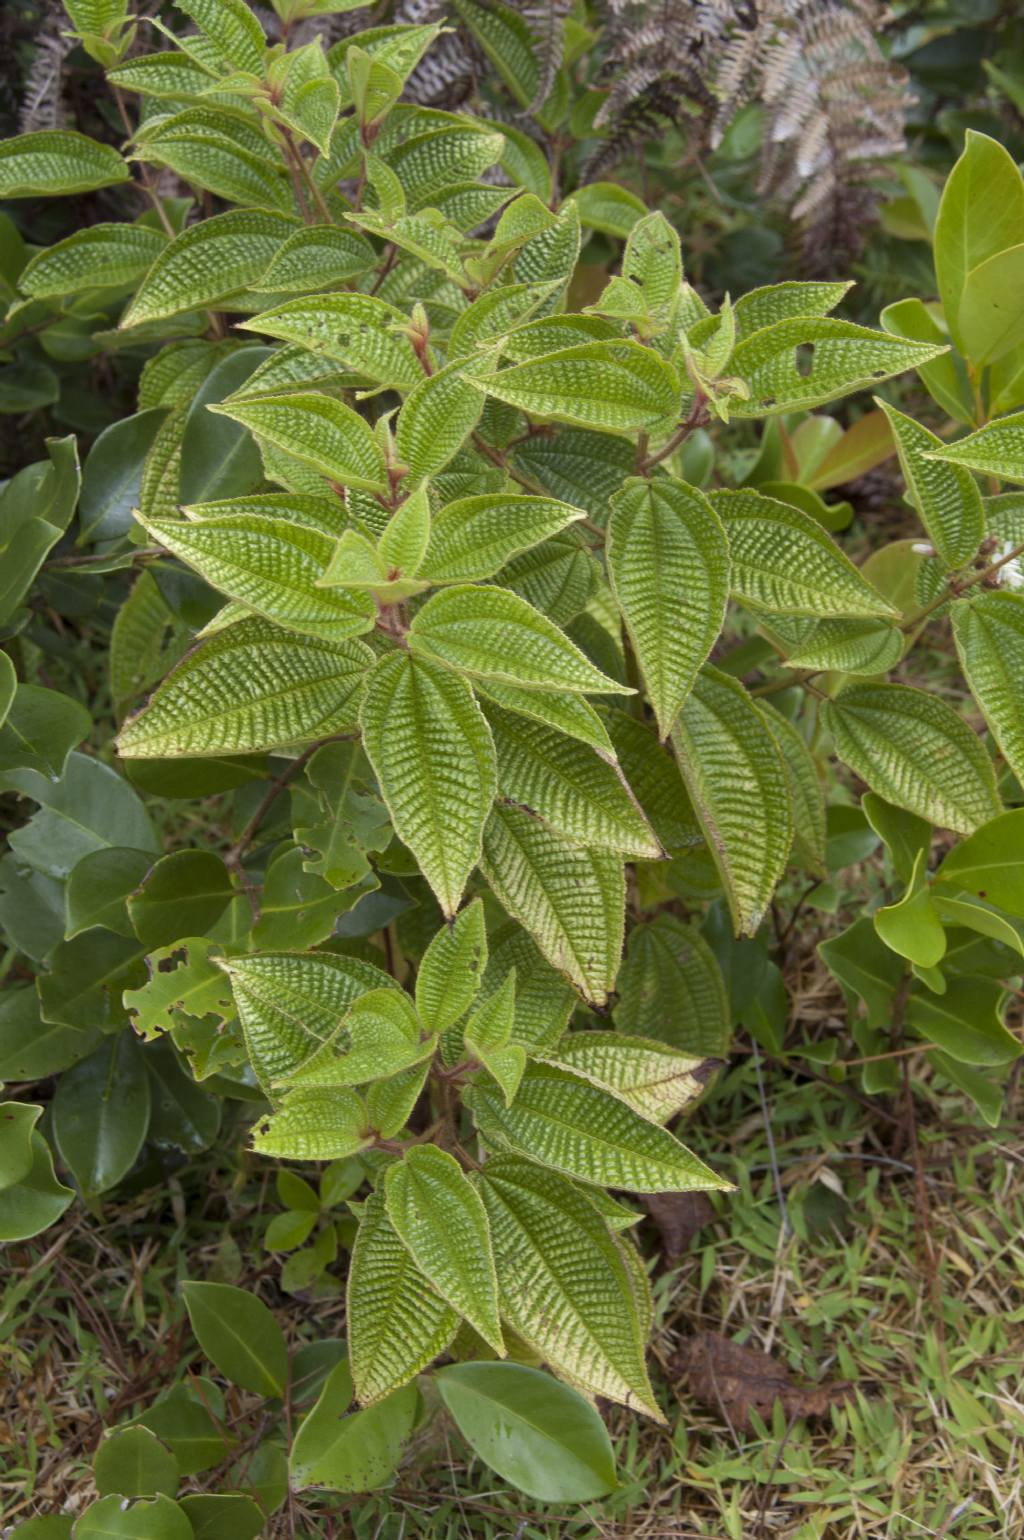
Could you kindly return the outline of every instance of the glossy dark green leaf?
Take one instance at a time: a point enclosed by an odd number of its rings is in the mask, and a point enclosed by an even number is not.
[[[208,850],[180,850],[160,858],[128,902],[128,914],[142,945],[148,950],[167,945],[184,935],[202,934],[216,922],[236,891],[221,857]]]
[[[174,1456],[151,1431],[143,1427],[117,1429],[108,1434],[98,1448],[93,1461],[93,1473],[97,1491],[101,1497],[115,1492],[127,1497],[149,1497],[161,1493],[173,1498],[177,1489],[179,1477],[178,1465]]]
[[[132,1166],[145,1138],[150,1112],[150,1092],[142,1050],[127,1032],[110,1038],[101,1048],[62,1075],[52,1106],[52,1127],[59,1154],[85,1197],[94,1197],[116,1185]]]
[[[153,863],[153,855],[147,852],[110,846],[93,851],[82,858],[71,871],[65,888],[66,918],[65,937],[70,939],[94,927],[100,927],[130,938],[136,934],[127,907],[127,898],[139,885]]]
[[[229,1382],[264,1396],[279,1396],[283,1394],[288,1375],[288,1354],[283,1333],[270,1311],[255,1295],[230,1285],[190,1281],[182,1284],[182,1292],[193,1329],[205,1354]]]

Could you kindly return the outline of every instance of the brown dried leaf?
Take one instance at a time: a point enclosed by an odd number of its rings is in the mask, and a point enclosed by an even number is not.
[[[826,1415],[831,1407],[853,1393],[848,1383],[829,1382],[816,1386],[799,1386],[787,1368],[765,1353],[736,1343],[715,1332],[701,1332],[683,1341],[670,1366],[695,1399],[718,1413],[735,1429],[751,1429],[750,1412],[768,1422],[775,1402],[779,1401],[787,1418],[814,1418]]]
[[[703,1226],[715,1219],[716,1211],[706,1194],[699,1192],[647,1194],[641,1200],[662,1237],[662,1250],[666,1261],[673,1262],[688,1250],[694,1237]]]

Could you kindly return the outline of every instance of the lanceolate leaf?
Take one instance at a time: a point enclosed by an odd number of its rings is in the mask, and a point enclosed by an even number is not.
[[[256,434],[338,485],[375,491],[384,490],[387,484],[384,456],[364,419],[345,403],[314,392],[299,392],[292,395],[240,400],[228,406],[210,408],[243,424]]]
[[[707,658],[723,624],[729,584],[729,553],[724,531],[702,492],[669,478],[653,482],[631,479],[613,501],[608,533],[608,571],[663,737],[667,736],[700,667]]]
[[[404,401],[398,416],[395,433],[396,449],[400,462],[405,465],[414,480],[435,474],[446,466],[476,426],[484,407],[484,399],[461,372],[463,366],[455,364],[421,381]]]
[[[350,371],[393,388],[410,388],[423,380],[423,371],[409,339],[390,329],[407,323],[402,312],[374,296],[349,293],[320,295],[289,301],[245,323],[248,329],[303,345],[308,350],[344,364]]]
[[[571,1072],[617,1097],[642,1116],[656,1123],[664,1123],[702,1092],[716,1065],[716,1061],[689,1056],[658,1042],[611,1032],[581,1032],[567,1034],[556,1048],[542,1055],[544,1061]]]
[[[357,725],[359,702],[373,656],[363,642],[302,637],[257,618],[243,620],[201,643],[182,660],[139,711],[123,725],[117,748],[125,758],[163,758],[176,755],[215,755],[253,752],[312,740],[353,729]]]
[[[355,1392],[362,1405],[371,1405],[413,1378],[448,1346],[458,1326],[458,1317],[423,1274],[391,1223],[386,1211],[383,1193],[374,1193],[364,1206],[350,1266],[347,1295],[347,1317],[350,1356]]]
[[[133,326],[202,307],[233,292],[249,286],[257,280],[277,250],[295,229],[295,220],[266,211],[238,210],[208,218],[187,228],[159,254],[121,320],[121,327]]]
[[[385,1174],[385,1204],[388,1217],[418,1267],[444,1299],[479,1332],[501,1357],[505,1352],[498,1315],[498,1293],[488,1218],[478,1193],[469,1182],[454,1157],[437,1147],[422,1146],[413,1148]]]
[[[946,828],[967,834],[1001,811],[992,764],[981,742],[952,707],[937,697],[911,687],[892,684],[862,684],[849,687],[823,707],[823,719],[834,740],[836,753],[878,794],[894,804]]]
[[[625,887],[621,858],[604,852],[580,848],[552,833],[527,811],[498,804],[494,807],[485,829],[481,869],[493,891],[510,915],[531,933],[546,958],[594,1005],[602,1005],[613,987],[623,942]]]
[[[267,953],[234,958],[224,965],[228,973],[245,1036],[249,1059],[257,1077],[267,1090],[290,1076],[335,1033],[339,1022],[360,994],[381,987],[397,987],[383,971],[357,959],[323,953]]]
[[[307,635],[335,640],[372,630],[376,613],[370,596],[316,586],[333,553],[335,541],[319,530],[287,520],[274,519],[256,514],[232,514],[193,521],[159,519],[142,521],[153,538],[190,564],[215,587],[279,625]]]
[[[416,976],[416,1005],[423,1023],[434,1033],[441,1033],[453,1026],[471,1005],[479,989],[488,957],[487,942],[482,901],[476,898],[434,936],[422,959]]]
[[[636,925],[631,931],[619,981],[619,1000],[613,1015],[619,1031],[654,1038],[699,1059],[725,1055],[732,1031],[728,996],[716,956],[698,931],[669,913],[661,913],[651,922]]]
[[[998,743],[1004,757],[1018,779],[1024,778],[1024,696],[1021,691],[1024,678],[1024,595],[1003,591],[990,591],[954,604],[951,609],[954,636],[965,677]]]
[[[946,569],[964,565],[976,552],[984,534],[985,522],[980,492],[970,472],[961,466],[929,458],[931,452],[944,450],[944,443],[926,428],[876,397],[887,417],[897,446],[901,466],[908,490],[934,547]]]
[[[998,419],[955,442],[927,452],[931,458],[986,475],[1015,483],[1024,483],[1024,412],[1018,412]]]
[[[726,528],[731,562],[731,588],[736,597],[752,608],[786,615],[818,617],[837,616],[863,617],[894,616],[899,613],[859,572],[816,520],[792,506],[752,490],[711,492],[708,500]]]
[[[475,383],[490,395],[537,416],[589,428],[624,434],[656,426],[676,413],[680,400],[680,385],[673,369],[653,352],[632,341],[603,341],[566,348],[508,367],[493,374],[475,376]]]
[[[478,1181],[493,1233],[503,1317],[563,1376],[593,1395],[603,1395],[661,1419],[644,1366],[644,1336],[635,1310],[627,1267],[619,1243],[584,1195],[563,1178],[511,1156],[489,1158]]]
[[[465,582],[492,576],[517,554],[549,538],[570,523],[585,517],[582,510],[554,499],[509,493],[496,496],[487,494],[460,499],[444,507],[433,519],[429,544],[419,572],[433,583]]]
[[[946,351],[946,347],[910,341],[830,317],[814,318],[792,317],[756,331],[737,344],[728,369],[748,387],[750,399],[734,399],[730,404],[732,416],[745,418],[774,415],[825,403],[932,360]],[[798,368],[797,349],[803,349],[804,369]]]
[[[548,1064],[530,1063],[512,1105],[507,1108],[493,1081],[481,1078],[464,1095],[485,1140],[592,1185],[641,1192],[720,1190],[729,1186],[668,1132],[646,1120],[625,1103],[577,1075]]]
[[[754,935],[785,867],[792,841],[793,825],[786,769],[774,739],[755,704],[739,682],[707,665],[702,671],[672,733],[678,764],[724,886],[737,935]]]
[[[447,915],[455,914],[469,876],[480,855],[483,828],[496,791],[494,750],[490,732],[468,685],[452,673],[408,652],[395,652],[381,659],[371,676],[362,710],[363,742],[400,838],[408,844]]]
[[[601,673],[560,629],[523,599],[505,589],[487,585],[457,585],[434,594],[414,618],[408,638],[412,651],[473,675],[531,689],[585,693],[634,693]]]
[[[497,756],[499,796],[514,806],[527,809],[556,833],[584,846],[605,849],[642,859],[657,859],[664,852],[618,769],[590,747],[542,724],[491,706],[486,713],[491,724]]]

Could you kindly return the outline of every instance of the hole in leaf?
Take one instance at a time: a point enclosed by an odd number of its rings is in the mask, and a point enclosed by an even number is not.
[[[814,343],[803,343],[797,345],[795,349],[795,366],[797,374],[804,378],[810,378],[813,370],[814,356]]]
[[[761,399],[760,405],[765,408],[766,408],[776,405],[776,398],[773,396],[768,396]]]

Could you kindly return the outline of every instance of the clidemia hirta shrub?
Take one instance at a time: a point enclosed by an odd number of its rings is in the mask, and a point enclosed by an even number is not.
[[[1006,151],[975,133],[947,183],[934,231],[938,304],[906,298],[874,330],[833,316],[848,284],[787,282],[708,307],[686,279],[678,231],[610,181],[559,194],[541,144],[570,118],[577,81],[563,65],[525,128],[402,102],[404,82],[438,37],[438,26],[378,25],[335,43],[288,46],[290,24],[349,6],[280,0],[284,42],[272,44],[244,0],[177,0],[172,29],[152,21],[146,54],[120,0],[75,0],[68,13],[124,116],[122,148],[64,129],[37,131],[0,143],[0,196],[104,195],[87,221],[51,246],[28,248],[7,219],[9,365],[30,381],[43,336],[138,372],[138,411],[99,434],[80,473],[72,436],[9,481],[0,498],[4,789],[38,808],[11,834],[0,896],[13,980],[0,1017],[0,1073],[18,1083],[60,1076],[45,1118],[31,1099],[7,1103],[0,1168],[0,1236],[35,1235],[73,1200],[50,1153],[85,1200],[212,1144],[227,1105],[267,1160],[328,1164],[318,1189],[286,1170],[267,1246],[290,1253],[285,1288],[330,1290],[339,1237],[348,1245],[347,1356],[321,1356],[321,1397],[291,1447],[292,1483],[353,1491],[386,1482],[420,1413],[416,1378],[443,1356],[439,1394],[479,1455],[537,1497],[583,1499],[614,1482],[596,1396],[661,1418],[644,1360],[653,1306],[629,1195],[729,1188],[669,1127],[712,1077],[738,1021],[769,1051],[781,1051],[786,998],[765,922],[779,888],[813,891],[884,844],[885,889],[821,951],[845,992],[869,1092],[888,1085],[876,1048],[905,1033],[928,1044],[933,1068],[996,1118],[1000,1072],[1020,1051],[1001,1017],[1006,986],[1021,970],[1024,905],[1024,606],[1016,563],[1024,542],[1023,454],[1024,340],[1020,277],[1024,183]],[[219,1283],[185,1290],[198,1340],[227,1379],[291,1411],[296,1368],[260,1302]],[[835,537],[852,514],[821,496],[896,450],[919,531],[854,563]],[[46,683],[47,615],[84,615],[105,640],[117,759],[78,698]],[[177,1537],[175,1491],[197,1404],[182,1393],[123,1457],[167,1482],[106,1491],[153,1499],[131,1534]],[[516,102],[533,101],[529,26],[513,10],[457,4]],[[881,397],[845,430],[818,407],[915,371],[944,421],[973,430],[950,443]],[[920,657],[933,628],[949,625],[963,677],[956,690],[931,690]],[[75,1534],[110,1533],[106,1494]],[[608,254],[597,283],[585,249],[597,231]]]

